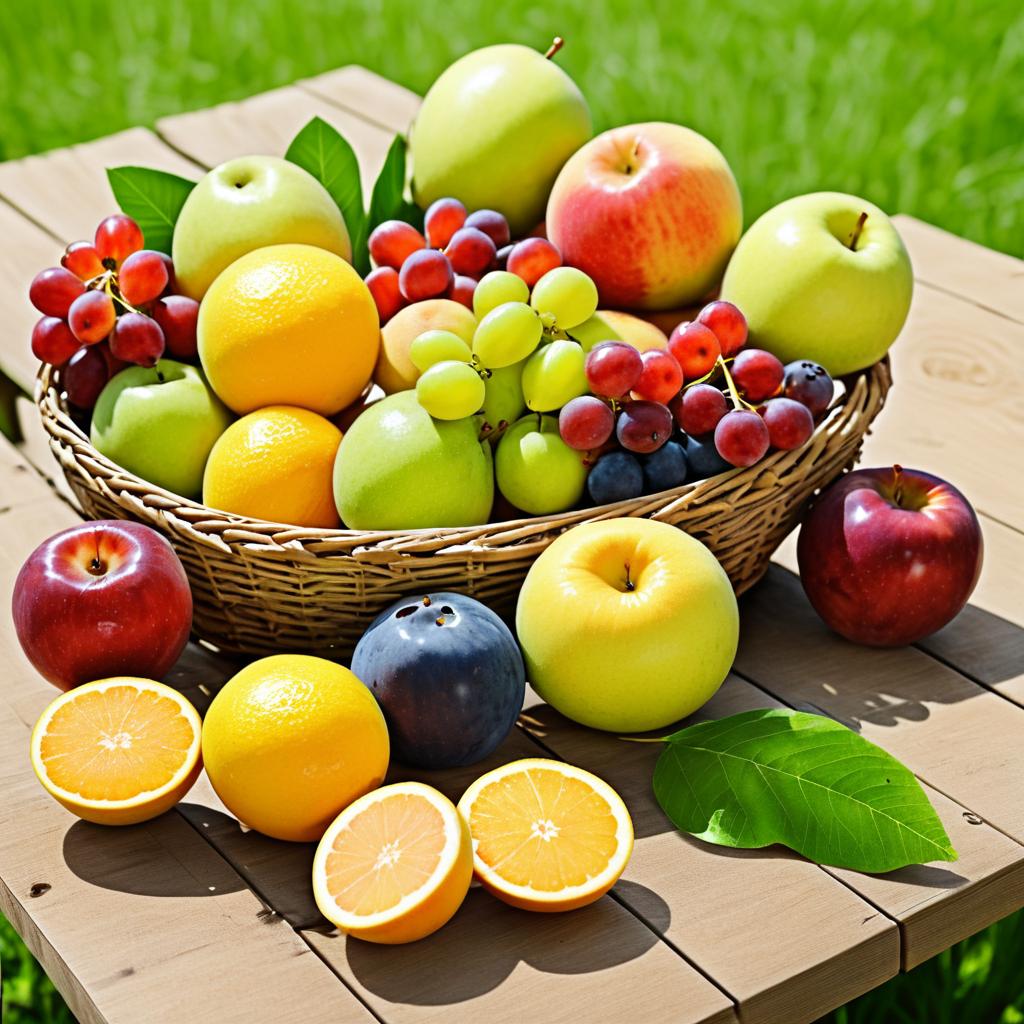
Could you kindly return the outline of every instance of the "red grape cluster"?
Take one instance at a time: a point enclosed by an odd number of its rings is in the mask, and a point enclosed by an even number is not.
[[[47,268],[35,276],[29,288],[30,301],[43,316],[33,328],[31,344],[34,356],[61,369],[61,380],[71,404],[85,411],[92,408],[107,380],[129,363],[153,367],[166,351],[178,359],[194,359],[197,353],[196,328],[199,306],[193,299],[175,294],[174,267],[166,254],[143,248],[143,233],[135,221],[124,214],[115,214],[100,222],[92,242],[80,241],[68,245],[58,267]]]
[[[765,349],[746,348],[747,324],[742,312],[729,302],[716,301],[703,308],[695,321],[679,325],[670,336],[667,350],[653,349],[642,353],[620,340],[596,344],[587,355],[585,371],[591,394],[573,399],[563,407],[558,418],[561,437],[572,448],[590,453],[595,460],[588,477],[588,491],[595,505],[633,498],[758,462],[770,450],[795,450],[810,438],[816,422],[832,402],[834,385],[825,369],[807,360],[785,365]]]
[[[480,277],[492,270],[507,270],[518,275],[531,287],[549,270],[561,266],[561,257],[556,247],[544,238],[531,237],[513,244],[507,219],[500,213],[486,208],[468,213],[463,203],[454,198],[441,198],[432,203],[425,213],[424,234],[402,220],[388,220],[377,226],[368,238],[369,253],[376,267],[364,279],[375,301],[382,326],[407,304],[434,298],[447,298],[459,302],[472,310],[474,293]]]

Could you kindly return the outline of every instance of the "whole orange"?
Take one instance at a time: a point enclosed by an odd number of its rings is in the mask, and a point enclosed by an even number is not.
[[[256,249],[230,264],[213,282],[202,301],[198,323],[199,356],[212,388],[225,404],[240,415],[272,405],[295,405],[330,417],[357,399],[371,377],[379,349],[379,318],[371,294],[355,270],[338,255],[314,246],[287,244]]]
[[[211,452],[206,465],[203,484],[203,501],[207,506],[247,517],[312,528],[334,528],[340,524],[332,489],[333,464],[343,435],[340,430],[322,416],[302,408],[286,406],[272,406],[249,414],[236,421],[221,435]]]

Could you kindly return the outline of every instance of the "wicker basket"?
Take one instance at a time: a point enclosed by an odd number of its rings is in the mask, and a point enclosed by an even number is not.
[[[506,616],[510,614],[521,583],[534,558],[565,529],[583,522],[622,516],[645,516],[677,525],[709,546],[721,562],[739,594],[751,586],[766,572],[772,553],[796,523],[814,493],[856,462],[864,435],[883,404],[892,381],[887,360],[844,382],[845,390],[807,444],[797,451],[773,453],[755,466],[638,499],[563,514],[461,528],[378,532],[295,528],[231,515],[176,496],[128,473],[97,452],[66,410],[54,368],[44,365],[38,379],[37,400],[52,449],[87,516],[136,520],[154,527],[170,540],[185,565],[194,595],[194,629],[197,636],[226,652],[245,654],[303,651],[346,659],[373,616],[401,595],[451,589],[472,595]]]

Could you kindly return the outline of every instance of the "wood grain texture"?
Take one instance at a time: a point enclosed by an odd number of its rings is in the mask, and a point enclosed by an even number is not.
[[[654,766],[663,748],[660,743],[633,743],[575,725],[542,703],[524,712],[523,725],[557,756],[594,772],[614,786],[629,806],[637,837],[633,856],[624,876],[620,897],[737,1000],[744,1022],[811,1021],[894,975],[900,966],[897,926],[822,869],[780,847],[757,851],[731,850],[706,844],[676,831],[654,799],[651,782]],[[716,718],[772,704],[763,693],[733,676],[693,720]],[[668,921],[657,911],[658,903],[668,906]]]
[[[286,86],[237,102],[226,103],[216,107],[161,119],[156,125],[160,136],[176,149],[198,163],[210,168],[230,158],[256,154],[283,157],[291,140],[312,117],[319,116],[337,128],[351,144],[359,160],[365,200],[368,204],[370,190],[382,165],[394,133],[387,130],[295,86]]]
[[[861,466],[890,464],[894,458],[905,466],[927,470],[944,477],[962,490],[979,510],[1019,530],[1024,530],[1024,475],[1009,469],[1020,464],[1021,435],[1024,429],[1024,365],[1019,357],[1024,348],[1024,326],[920,282],[916,287],[908,322],[890,352],[894,385],[890,398],[865,442]]]
[[[128,164],[157,168],[196,180],[201,172],[194,164],[173,151],[146,128],[133,128],[98,140],[0,164],[0,195],[60,240],[55,252],[58,257],[68,241],[92,238],[99,219],[118,210],[106,176],[106,168]],[[52,255],[48,262],[40,263],[37,268],[54,263]],[[27,267],[36,267],[35,262],[27,261]]]
[[[4,797],[0,805],[0,909],[11,920],[81,1020],[118,1022],[195,1020],[215,1023],[265,1020],[369,1023],[373,1018],[288,926],[272,915],[225,860],[175,811],[138,827],[106,829],[78,821],[46,794],[33,775],[27,752],[30,725],[55,693],[28,665],[6,614],[0,621],[0,659],[6,667],[0,697],[0,780]],[[5,543],[0,548],[0,603],[8,608],[14,579],[25,555],[48,535],[79,520],[73,512],[52,495],[13,508],[0,518]],[[6,492],[28,474],[7,442],[0,438],[0,486]],[[199,982],[183,987],[183,975]]]
[[[1024,842],[1024,802],[1020,797],[1020,780],[1024,772],[1024,710],[915,648],[873,649],[850,644],[829,631],[812,610],[795,575],[774,565],[763,582],[751,590],[741,602],[741,640],[736,662],[737,671],[789,705],[825,713],[854,728],[895,755],[925,781],[1018,842]]]
[[[979,245],[909,216],[897,215],[894,221],[910,254],[916,279],[962,297],[971,302],[1024,324],[1024,261]]]
[[[353,65],[334,70],[315,77],[298,81],[297,86],[384,128],[393,133],[407,133],[421,103],[420,97],[411,91],[360,66]]]

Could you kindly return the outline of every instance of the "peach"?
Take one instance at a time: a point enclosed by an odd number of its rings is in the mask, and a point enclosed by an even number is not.
[[[565,263],[582,269],[597,282],[602,307],[648,310],[668,309],[700,301],[717,286],[742,230],[742,204],[736,181],[723,155],[709,140],[687,128],[662,121],[611,129],[584,145],[564,164],[550,195],[546,218],[548,237],[560,249]]]
[[[373,379],[387,394],[414,388],[420,373],[410,359],[409,350],[414,339],[428,330],[450,330],[471,345],[477,322],[473,313],[461,304],[447,299],[429,299],[406,306],[390,319],[381,330],[381,344]]]

